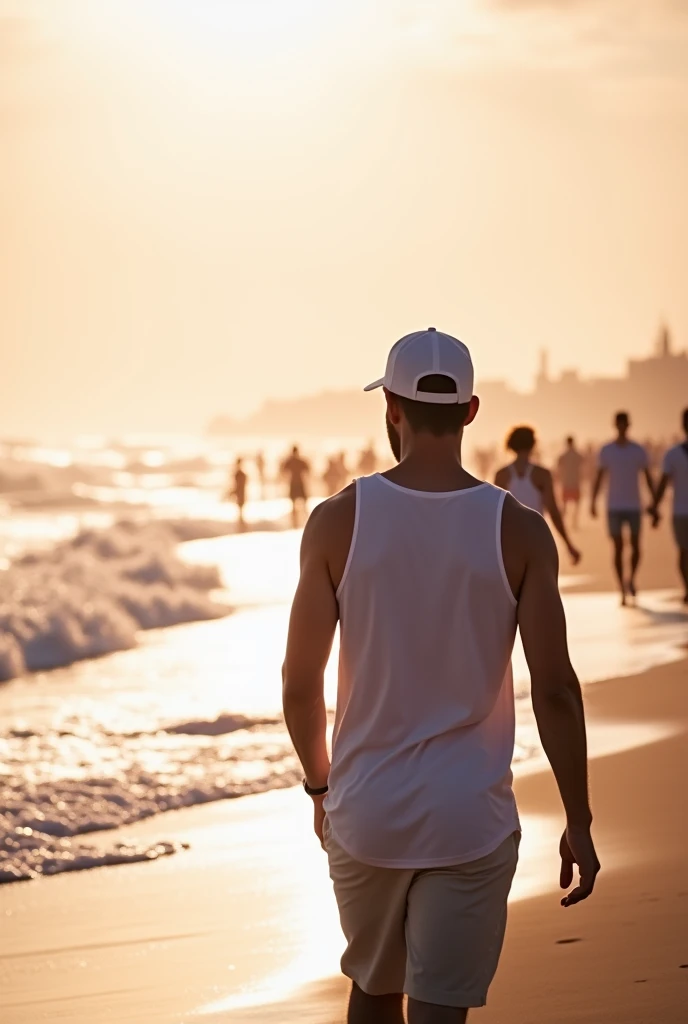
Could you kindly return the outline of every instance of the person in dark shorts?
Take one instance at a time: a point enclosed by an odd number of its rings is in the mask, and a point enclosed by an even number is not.
[[[292,506],[292,523],[295,529],[299,524],[300,514],[304,511],[307,499],[307,479],[310,472],[310,466],[301,456],[298,446],[294,446],[290,455],[284,462],[282,466],[282,473],[287,478],[289,489],[289,496]]]
[[[607,509],[608,527],[614,550],[614,566],[621,590],[623,606],[627,601],[627,596],[636,598],[636,576],[641,557],[640,540],[642,508],[640,486],[640,477],[644,474],[654,507],[655,491],[647,453],[643,447],[629,438],[630,418],[627,412],[619,412],[614,419],[617,435],[615,440],[603,446],[599,453],[598,468],[591,499],[591,514],[594,519],[597,515],[597,499],[604,480],[608,479]],[[630,535],[631,555],[630,574],[626,580],[624,569],[624,526]],[[657,512],[651,511],[655,525],[657,520]]]

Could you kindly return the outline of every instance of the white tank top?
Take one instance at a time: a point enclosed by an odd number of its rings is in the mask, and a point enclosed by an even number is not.
[[[510,468],[510,474],[508,486],[509,491],[521,504],[538,512],[543,515],[544,509],[544,503],[542,491],[537,488],[532,480],[532,466],[529,465],[524,476],[520,477],[512,464]]]
[[[355,859],[372,865],[419,868],[457,864],[489,855],[519,826],[512,786],[511,762],[514,748],[515,714],[510,660],[516,631],[516,604],[507,580],[501,552],[501,515],[506,492],[487,483],[466,490],[438,493],[405,489],[378,475],[357,480],[355,525],[348,560],[338,592],[341,631],[338,694],[326,811],[337,842]]]

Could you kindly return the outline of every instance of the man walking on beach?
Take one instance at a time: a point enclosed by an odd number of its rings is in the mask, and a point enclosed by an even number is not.
[[[673,487],[673,527],[675,539],[679,550],[679,571],[684,585],[684,603],[688,605],[688,407],[682,413],[682,424],[685,436],[685,440],[666,451],[663,462],[663,473],[658,486],[653,512],[657,517],[660,504],[670,483]]]
[[[653,504],[655,500],[655,491],[646,450],[640,445],[629,439],[630,418],[627,412],[618,412],[615,418],[617,438],[600,449],[598,470],[592,493],[591,514],[593,518],[597,516],[597,500],[604,478],[609,477],[607,502],[608,516],[608,528],[614,550],[614,566],[622,594],[622,605],[626,604],[627,595],[636,598],[636,576],[641,557],[640,543],[641,515],[640,475],[644,474]],[[628,527],[631,546],[631,562],[630,573],[627,583],[624,571],[624,524]],[[657,523],[657,513],[653,512],[653,521]]]
[[[599,867],[590,832],[585,727],[580,687],[569,659],[564,614],[557,584],[557,551],[546,521],[502,490],[472,477],[461,467],[460,448],[463,429],[478,413],[470,354],[462,343],[431,328],[403,338],[391,350],[385,377],[366,388],[385,387],[388,434],[398,465],[386,473],[362,478],[316,508],[304,532],[299,583],[292,610],[284,672],[283,698],[286,722],[304,770],[304,786],[313,801],[315,833],[326,850],[347,947],[341,969],[352,981],[349,1024],[403,1024],[403,993],[407,993],[409,1024],[463,1024],[470,1008],[483,1005],[500,956],[505,929],[507,899],[517,862],[520,828],[511,782],[515,714],[510,658],[518,624],[531,672],[533,704],[543,744],[554,770],[568,821],[560,846],[562,888],[570,887],[578,863],[581,883],[561,901],[568,907],[591,895]],[[324,675],[338,621],[341,629],[338,694],[331,763],[327,750]]]

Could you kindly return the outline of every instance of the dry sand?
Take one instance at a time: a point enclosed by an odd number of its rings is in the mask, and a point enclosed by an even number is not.
[[[294,790],[162,816],[121,833],[121,838],[174,836],[192,844],[190,850],[151,865],[130,865],[4,887],[0,892],[0,1024],[105,1024],[192,1024],[244,1024],[293,1020],[309,1024],[332,1024],[343,1019],[346,985],[334,977],[341,942],[322,852],[309,834],[308,803]],[[525,775],[516,784],[525,830],[522,865],[502,963],[487,1008],[471,1018],[489,1024],[556,1024],[576,1021],[600,1024],[684,1024],[688,1019],[688,805],[684,792],[688,769],[688,661],[682,661],[633,677],[595,685],[586,689],[586,703],[594,734],[606,723],[640,723],[664,738],[592,760],[591,770],[596,832],[603,869],[595,895],[585,905],[565,910],[558,905],[556,844],[562,815],[554,784],[548,772]],[[585,589],[611,588],[607,546],[597,526],[583,529]],[[648,558],[641,582],[647,587],[676,585],[669,539],[666,530],[648,536]],[[231,997],[240,991],[254,994],[245,1008],[232,1006]],[[118,837],[111,833],[100,838],[105,846]]]

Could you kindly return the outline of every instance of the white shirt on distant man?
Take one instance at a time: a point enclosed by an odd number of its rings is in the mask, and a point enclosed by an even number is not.
[[[599,466],[608,473],[608,486],[607,507],[610,512],[641,512],[640,475],[650,467],[646,450],[638,443],[629,440],[622,444],[614,441],[603,446],[599,455]]]

